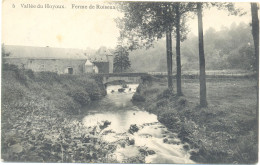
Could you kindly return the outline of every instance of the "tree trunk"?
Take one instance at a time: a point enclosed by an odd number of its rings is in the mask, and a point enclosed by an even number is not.
[[[198,24],[198,28],[199,46],[199,60],[200,74],[199,78],[200,82],[200,105],[201,107],[205,107],[207,106],[206,89],[206,82],[205,65],[204,47],[203,38],[203,30],[202,13],[202,5],[201,3],[197,3],[197,8]]]
[[[259,25],[258,12],[258,8],[257,3],[251,3],[251,8],[252,24],[252,33],[254,42],[255,54],[256,59],[257,73],[257,100],[259,100],[259,68]],[[257,121],[257,138],[258,136],[259,119],[259,105],[257,102],[257,107],[256,111]]]
[[[180,19],[179,6],[179,2],[176,6],[176,60],[177,72],[176,76],[177,94],[178,96],[182,96],[183,95],[181,85],[181,60],[180,43]]]
[[[121,59],[120,63],[121,61],[120,70],[122,71],[120,71],[122,74],[123,66],[122,62],[123,64],[122,60],[123,61],[122,57],[122,53],[120,51],[121,54],[120,59]]]
[[[172,73],[172,48],[171,35],[171,31],[169,27],[166,32],[166,46],[167,60],[167,64],[168,80],[168,89],[171,91],[173,91]]]

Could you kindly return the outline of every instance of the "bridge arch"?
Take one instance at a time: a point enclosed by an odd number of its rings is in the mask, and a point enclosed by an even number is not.
[[[110,83],[113,82],[117,81],[120,82],[120,80],[123,84],[123,82],[128,83],[138,83],[138,84],[142,82],[141,76],[142,77],[143,75],[147,75],[147,73],[114,73],[110,74],[98,74],[101,75],[103,78],[103,83],[105,86]]]

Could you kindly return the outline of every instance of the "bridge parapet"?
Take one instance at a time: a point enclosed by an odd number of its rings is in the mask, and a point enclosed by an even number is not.
[[[108,77],[106,76],[113,77],[139,77],[144,76],[149,74],[144,72],[133,73],[129,73],[125,72],[123,73],[100,73],[97,75]]]
[[[128,83],[140,83],[141,81],[141,76],[149,75],[146,73],[111,73],[107,74],[98,74],[103,77],[103,83],[106,84],[110,82],[116,81],[120,81],[118,80],[124,81]]]

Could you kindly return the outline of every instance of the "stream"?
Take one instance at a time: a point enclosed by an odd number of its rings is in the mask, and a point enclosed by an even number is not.
[[[127,88],[125,88],[124,92],[119,92],[118,89],[123,87],[120,85],[107,86],[107,96],[86,110],[87,114],[84,114],[82,121],[83,125],[87,128],[93,127],[98,128],[98,138],[105,142],[110,143],[116,146],[113,152],[108,154],[108,162],[130,163],[128,162],[138,163],[138,160],[143,160],[140,162],[149,163],[195,163],[189,159],[190,155],[188,151],[184,149],[183,145],[177,137],[177,134],[171,132],[162,124],[157,120],[157,116],[140,109],[132,104],[131,99],[136,90],[138,84],[128,84]],[[104,128],[96,126],[102,124],[103,122]]]

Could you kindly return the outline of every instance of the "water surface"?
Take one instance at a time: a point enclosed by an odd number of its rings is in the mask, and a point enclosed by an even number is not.
[[[105,121],[112,122],[109,126],[99,131],[98,137],[109,143],[117,144],[117,148],[114,152],[109,154],[111,160],[115,160],[121,163],[128,162],[128,160],[139,157],[144,152],[146,153],[144,159],[145,163],[195,163],[189,159],[190,155],[187,151],[183,149],[183,145],[178,138],[176,134],[171,132],[162,124],[157,120],[157,116],[140,109],[132,104],[131,99],[138,85],[136,84],[128,84],[128,86],[123,93],[117,90],[123,86],[119,85],[107,86],[107,96],[96,105],[92,107],[82,121],[85,127],[94,127]],[[130,125],[136,125],[138,131],[133,133],[129,132]]]

